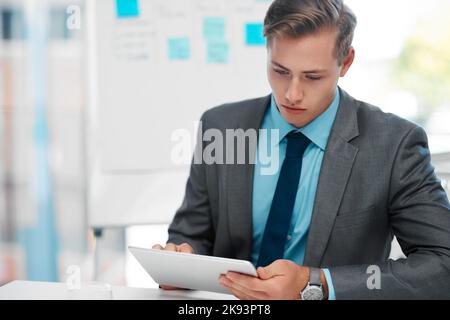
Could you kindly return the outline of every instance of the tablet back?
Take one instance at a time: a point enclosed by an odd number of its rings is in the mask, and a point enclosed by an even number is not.
[[[249,261],[184,253],[181,253],[152,249],[139,248],[130,246],[129,249],[139,262],[156,283],[182,288],[216,292],[230,294],[230,292],[219,284],[219,276],[229,271],[237,272],[254,276],[257,276],[256,269]]]

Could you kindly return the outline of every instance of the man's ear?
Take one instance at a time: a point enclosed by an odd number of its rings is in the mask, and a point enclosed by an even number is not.
[[[352,64],[355,58],[355,49],[352,47],[351,47],[348,54],[344,59],[342,64],[342,68],[340,73],[340,77],[344,77],[348,71]]]

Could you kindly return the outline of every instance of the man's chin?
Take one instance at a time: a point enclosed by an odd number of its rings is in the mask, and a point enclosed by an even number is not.
[[[304,117],[301,118],[301,119],[294,117],[286,117],[286,116],[284,117],[287,122],[297,128],[301,128],[305,126],[311,122],[312,120],[307,119]]]

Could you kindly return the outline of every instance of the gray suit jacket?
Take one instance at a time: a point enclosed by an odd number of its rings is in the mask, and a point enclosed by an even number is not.
[[[450,299],[450,206],[446,195],[431,166],[426,133],[418,126],[391,114],[384,113],[378,108],[356,100],[341,89],[341,101],[325,153],[321,170],[307,243],[304,266],[326,267],[330,270],[337,299]],[[183,203],[177,212],[169,228],[169,242],[180,244],[186,242],[192,245],[196,253],[250,260],[252,241],[252,197],[253,165],[247,163],[243,165],[208,164],[192,164]],[[270,103],[270,96],[261,98],[223,105],[205,112],[202,118],[203,131],[212,128],[218,129],[225,134],[226,129],[259,129],[265,112]],[[388,260],[393,235],[396,236],[407,259]],[[372,283],[368,269],[371,264],[380,267],[380,289],[369,289],[367,282]],[[253,157],[256,150],[247,150],[247,156]],[[196,147],[203,149],[208,144],[203,142]]]

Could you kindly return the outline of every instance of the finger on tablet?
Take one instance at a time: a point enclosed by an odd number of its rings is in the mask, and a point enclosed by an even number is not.
[[[175,244],[171,243],[167,243],[164,249],[164,250],[171,251],[177,251],[177,246]]]
[[[162,250],[163,248],[160,244],[156,244],[152,246],[152,249],[157,249]]]
[[[189,253],[194,253],[194,251],[192,247],[192,245],[191,247],[188,243],[184,243],[178,246],[178,250],[177,250],[178,252]]]

